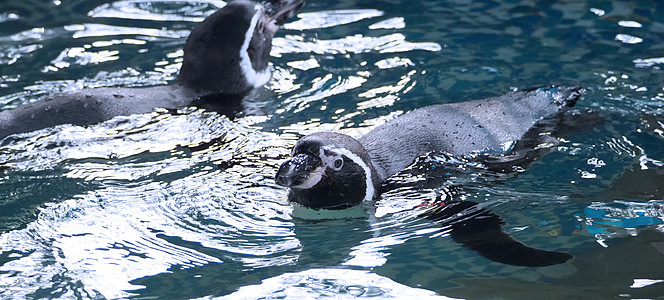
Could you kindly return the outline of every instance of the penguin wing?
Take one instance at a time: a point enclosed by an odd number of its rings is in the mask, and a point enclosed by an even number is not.
[[[479,207],[479,203],[468,201],[454,201],[425,212],[421,216],[450,227],[450,236],[454,241],[486,258],[496,262],[512,265],[533,267],[548,266],[562,263],[572,258],[570,254],[559,252],[543,250],[529,247],[517,241],[509,235],[502,231],[503,222],[499,216],[483,208]]]

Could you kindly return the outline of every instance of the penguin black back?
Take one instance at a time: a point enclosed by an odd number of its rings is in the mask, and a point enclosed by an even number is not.
[[[580,95],[580,87],[547,87],[509,93],[498,97],[480,100],[448,104],[434,105],[417,109],[377,127],[359,139],[369,153],[382,181],[409,165],[418,157],[430,152],[443,152],[456,156],[461,156],[478,152],[500,150],[508,143],[520,140],[533,126],[541,120],[574,106]]]

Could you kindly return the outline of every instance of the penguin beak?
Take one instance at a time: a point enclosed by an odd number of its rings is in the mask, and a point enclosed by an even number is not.
[[[286,187],[294,187],[307,186],[309,181],[311,181],[315,171],[320,164],[320,159],[306,154],[299,154],[284,162],[280,167],[275,177],[275,182],[279,185]]]
[[[299,10],[304,6],[305,2],[304,0],[270,0],[263,2],[263,7],[265,7],[267,11],[267,15],[274,21],[276,25],[281,26],[287,20],[291,18],[296,15]]]

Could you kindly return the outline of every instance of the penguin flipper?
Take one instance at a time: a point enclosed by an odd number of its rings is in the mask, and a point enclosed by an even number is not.
[[[563,263],[572,258],[572,255],[565,253],[538,249],[529,247],[517,241],[509,235],[502,231],[503,221],[499,216],[483,208],[478,207],[478,203],[467,201],[457,201],[448,203],[441,207],[427,211],[422,216],[450,227],[450,237],[456,242],[490,260],[510,265],[534,267],[547,266]]]

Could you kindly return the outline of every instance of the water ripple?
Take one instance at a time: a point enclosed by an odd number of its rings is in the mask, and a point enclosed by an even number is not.
[[[355,10],[339,10],[312,12],[300,13],[296,16],[300,19],[284,25],[284,28],[292,30],[303,30],[318,29],[343,25],[359,21],[360,20],[383,16],[383,12],[375,9],[357,9]]]
[[[284,54],[291,53],[341,54],[374,52],[381,53],[393,53],[406,52],[420,50],[436,52],[441,50],[442,48],[439,44],[431,42],[409,42],[403,34],[399,33],[394,33],[388,35],[376,37],[365,36],[360,34],[344,37],[339,39],[306,41],[304,37],[298,36],[288,35],[282,38],[275,38],[273,41],[273,47],[270,54],[275,57],[280,57]]]
[[[656,229],[660,231],[664,231],[664,207],[662,201],[633,202],[631,201],[615,201],[607,203],[594,202],[584,209],[583,214],[576,214],[577,221],[582,224],[584,229],[595,238],[600,245],[607,247],[607,240],[612,239],[629,236],[635,236],[640,232],[646,230]]]
[[[313,269],[296,273],[288,273],[263,280],[261,284],[242,287],[239,291],[223,298],[226,299],[249,299],[266,297],[275,298],[290,298],[294,299],[309,298],[362,298],[366,297],[397,298],[438,299],[453,299],[438,295],[434,292],[402,285],[388,278],[365,271],[342,269],[329,269]]]
[[[292,231],[289,206],[285,201],[284,190],[276,188],[272,180],[279,159],[273,158],[276,146],[270,134],[264,135],[254,131],[254,137],[245,130],[231,130],[223,137],[230,138],[212,149],[191,152],[175,144],[165,144],[157,140],[137,148],[136,135],[164,134],[162,126],[172,120],[171,126],[181,126],[178,116],[161,116],[162,122],[147,122],[137,127],[115,128],[116,152],[119,161],[97,160],[90,150],[102,147],[81,142],[82,149],[62,145],[46,156],[59,154],[61,158],[50,157],[53,162],[63,159],[73,160],[66,167],[69,171],[63,176],[101,182],[102,187],[44,207],[36,221],[28,224],[26,229],[2,234],[0,252],[17,251],[30,252],[28,256],[3,264],[2,269],[32,272],[39,268],[34,263],[47,263],[51,268],[42,268],[43,277],[31,277],[38,281],[56,276],[60,269],[68,269],[68,276],[94,289],[85,292],[110,298],[130,296],[124,291],[139,288],[129,283],[135,279],[165,272],[175,266],[185,269],[228,261],[241,261],[246,267],[259,268],[292,264],[298,259],[294,252],[301,246]],[[233,127],[235,123],[214,121],[202,117],[200,123],[218,124],[213,128]],[[222,171],[209,162],[230,162],[234,166]],[[195,145],[206,137],[186,132]],[[107,143],[115,139],[89,136],[91,141]],[[207,114],[194,111],[188,115],[191,121]],[[89,127],[90,133],[105,127],[101,125]],[[30,286],[40,286],[36,281],[28,281],[21,279]],[[17,162],[13,168],[33,168]],[[140,154],[156,145],[151,155]],[[33,160],[34,154],[18,158]],[[235,153],[243,158],[233,162]],[[57,251],[53,256],[44,256],[52,251]],[[49,147],[38,146],[42,152]],[[24,288],[21,293],[32,292]],[[283,148],[276,152],[288,152]],[[248,155],[237,152],[248,151]]]
[[[88,13],[88,16],[95,18],[116,18],[136,20],[165,21],[178,21],[201,22],[205,17],[226,4],[226,1],[214,0],[183,1],[179,0],[162,0],[158,1],[150,0],[125,0],[104,4],[95,8]]]
[[[261,115],[229,119],[213,112],[194,109],[121,117],[87,127],[66,125],[5,138],[0,146],[0,298],[196,298],[231,294],[228,298],[283,297],[433,297],[454,287],[463,298],[506,297],[504,287],[521,291],[532,282],[548,286],[544,290],[530,289],[534,297],[571,286],[584,290],[567,298],[582,297],[598,290],[607,298],[626,293],[639,298],[657,297],[627,284],[643,285],[652,268],[635,268],[624,252],[614,261],[596,247],[597,237],[641,251],[653,250],[649,263],[660,258],[652,247],[661,237],[639,238],[644,234],[662,231],[661,205],[663,102],[660,45],[663,20],[651,3],[604,3],[520,1],[514,2],[480,1],[450,4],[437,1],[375,1],[368,3],[308,0],[303,12],[276,34],[272,54],[273,78],[261,92]],[[375,204],[331,216],[294,207],[287,202],[285,189],[276,185],[272,177],[296,140],[304,134],[325,130],[337,131],[358,137],[378,125],[420,106],[498,95],[509,90],[554,83],[582,83],[588,92],[579,106],[607,113],[605,124],[560,140],[548,156],[513,174],[496,174],[462,159],[453,160],[455,172],[439,167],[451,158],[432,154],[386,182],[389,188]],[[0,13],[0,69],[0,109],[11,109],[53,92],[112,86],[135,87],[173,83],[182,61],[182,44],[194,25],[226,2],[217,0],[46,1],[26,0],[2,4],[9,9]],[[529,246],[588,255],[556,268],[519,268],[492,263],[450,240],[447,226],[418,217],[430,205],[449,200],[476,201],[505,220],[504,230]],[[622,270],[600,287],[577,284],[607,268]],[[484,291],[477,280],[502,278]],[[467,287],[459,288],[460,277],[468,280]]]
[[[63,28],[67,31],[73,32],[72,37],[76,39],[94,37],[118,36],[125,35],[152,37],[167,38],[185,38],[189,35],[189,30],[171,30],[147,28],[117,26],[102,24],[89,24],[82,24],[68,25]]]

